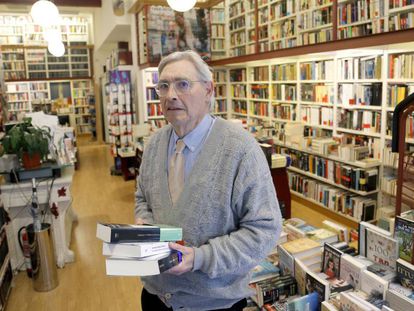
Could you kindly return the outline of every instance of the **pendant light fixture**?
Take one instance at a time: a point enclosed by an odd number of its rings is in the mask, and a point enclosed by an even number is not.
[[[33,4],[31,8],[30,14],[35,24],[43,26],[54,25],[60,24],[60,17],[58,9],[54,3],[50,1],[46,0],[39,0]]]
[[[194,7],[197,1],[198,0],[167,0],[168,5],[174,10],[180,12],[184,12],[188,11]]]
[[[65,47],[62,41],[52,41],[48,43],[48,50],[52,55],[56,57],[60,57],[64,55],[65,53]]]

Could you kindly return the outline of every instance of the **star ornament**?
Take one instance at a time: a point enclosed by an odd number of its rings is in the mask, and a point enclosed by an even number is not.
[[[57,190],[58,194],[58,197],[65,197],[66,195],[66,189],[65,187],[61,187],[61,188]]]

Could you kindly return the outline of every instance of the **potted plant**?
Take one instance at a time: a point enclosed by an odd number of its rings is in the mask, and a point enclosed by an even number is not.
[[[24,168],[29,169],[39,167],[42,160],[46,162],[49,151],[49,144],[51,137],[49,127],[40,128],[32,126],[30,118],[25,118],[22,123],[18,123],[9,130],[6,136],[2,139],[2,143],[5,153],[12,154],[17,154],[22,163]]]

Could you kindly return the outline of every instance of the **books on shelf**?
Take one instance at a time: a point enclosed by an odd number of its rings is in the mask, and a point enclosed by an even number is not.
[[[106,271],[107,275],[126,276],[143,276],[156,275],[166,271],[182,262],[182,253],[175,251],[170,252],[164,253],[146,257],[140,258],[130,258],[110,257],[106,258]]]
[[[164,225],[140,225],[124,224],[102,223],[98,223],[96,237],[108,243],[133,242],[149,242],[172,241],[178,241],[182,240],[182,228],[173,227]]]

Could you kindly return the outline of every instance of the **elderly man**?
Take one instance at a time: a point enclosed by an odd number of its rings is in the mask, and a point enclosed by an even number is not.
[[[142,278],[144,286],[141,299],[143,311],[164,310],[242,310],[246,303],[246,298],[253,293],[248,286],[250,270],[262,260],[275,245],[281,231],[281,216],[275,190],[265,157],[258,144],[251,135],[240,127],[222,119],[213,117],[208,113],[214,102],[212,74],[208,66],[197,53],[189,51],[171,53],[159,63],[159,79],[157,90],[164,114],[169,123],[154,135],[145,149],[138,182],[135,212],[136,222],[167,224],[183,228],[184,246],[170,242],[170,248],[183,252],[183,262],[161,275]]]

